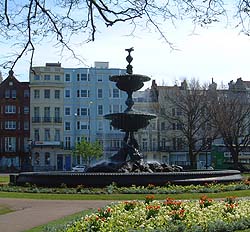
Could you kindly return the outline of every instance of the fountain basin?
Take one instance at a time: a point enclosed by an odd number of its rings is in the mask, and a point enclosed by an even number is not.
[[[133,185],[140,186],[146,186],[150,184],[158,186],[163,186],[168,183],[181,185],[198,184],[202,184],[214,182],[223,183],[238,181],[242,181],[242,177],[240,171],[236,170],[222,170],[218,171],[185,171],[181,172],[149,173],[85,173],[63,172],[25,172],[11,175],[11,183],[18,185],[24,185],[27,183],[34,184],[38,186],[54,187],[58,187],[63,183],[70,187],[74,187],[78,185],[82,185],[88,187],[104,187],[113,183],[113,182],[120,186],[129,186]]]

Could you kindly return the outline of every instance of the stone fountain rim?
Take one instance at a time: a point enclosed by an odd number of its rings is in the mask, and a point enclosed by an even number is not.
[[[70,175],[83,176],[81,175],[88,176],[97,176],[102,175],[107,176],[111,176],[115,175],[120,176],[135,176],[135,175],[139,176],[146,175],[150,176],[155,175],[170,175],[168,176],[175,175],[180,176],[187,175],[208,174],[206,175],[217,174],[238,174],[242,173],[238,170],[198,170],[196,171],[190,171],[170,172],[155,172],[151,173],[145,172],[136,173],[136,172],[127,173],[111,172],[113,173],[105,172],[93,172],[89,173],[85,172],[81,172],[63,171],[58,171],[30,172],[22,172],[18,174],[21,175],[28,175],[32,176],[41,175],[50,175],[54,176],[59,175]]]
[[[146,82],[151,80],[151,78],[146,75],[138,74],[123,74],[119,75],[113,75],[109,77],[109,80],[115,82],[126,80],[127,82],[127,80],[131,80],[131,78],[133,79],[140,80],[142,82]]]

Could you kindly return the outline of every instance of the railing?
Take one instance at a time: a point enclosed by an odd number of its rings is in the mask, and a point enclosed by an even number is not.
[[[32,123],[40,123],[41,121],[44,122],[48,123],[52,122],[57,123],[62,123],[62,117],[53,117],[55,118],[49,117],[41,117],[43,118],[39,117],[32,117]]]
[[[54,117],[54,122],[57,123],[62,123],[62,117]]]
[[[43,122],[51,122],[52,121],[52,117],[43,117]]]
[[[41,117],[32,117],[32,123],[40,123],[41,121]]]

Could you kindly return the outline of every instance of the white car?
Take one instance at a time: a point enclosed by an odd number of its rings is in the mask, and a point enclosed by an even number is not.
[[[78,165],[72,168],[73,173],[74,172],[84,172],[86,170],[86,166],[82,165]]]

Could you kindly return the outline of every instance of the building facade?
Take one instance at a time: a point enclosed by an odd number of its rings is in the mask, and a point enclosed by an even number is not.
[[[30,127],[30,97],[29,82],[19,82],[14,76],[11,70],[8,77],[4,81],[0,83],[0,171],[11,171],[30,170],[31,164],[30,162],[31,160],[29,149]]]
[[[85,164],[81,157],[72,156],[72,152],[75,147],[75,144],[83,139],[93,142],[97,140],[103,145],[104,157],[108,157],[119,149],[123,138],[123,133],[110,127],[110,122],[103,118],[104,114],[120,112],[125,110],[126,93],[119,90],[114,83],[109,80],[109,76],[123,74],[126,70],[109,68],[108,62],[96,62],[94,68],[62,68],[60,63],[47,63],[46,66],[38,67],[34,67],[30,70],[31,110],[30,114],[31,125],[32,165],[34,171],[59,170],[71,170],[72,166],[79,164]]]
[[[34,171],[38,171],[61,170],[65,169],[65,160],[67,161],[66,155],[63,146],[63,135],[64,125],[63,121],[64,99],[64,71],[60,63],[47,63],[46,66],[38,67],[33,67],[30,71],[30,90],[31,94],[30,103],[30,107],[31,137],[30,135],[32,155],[32,165]],[[70,163],[67,163],[67,169],[71,168]]]
[[[115,83],[109,80],[109,76],[124,74],[126,70],[109,68],[109,62],[95,62],[95,66],[91,68],[80,68],[76,69],[72,68],[64,68],[64,75],[65,86],[64,93],[64,139],[65,149],[72,150],[75,146],[75,144],[83,139],[91,142],[98,141],[103,145],[103,159],[108,157],[119,150],[124,134],[110,126],[110,121],[103,119],[104,114],[122,112],[126,109],[125,102],[127,95],[125,92],[119,90],[115,85]],[[79,157],[73,157],[72,161],[72,165],[82,164],[85,162]]]

